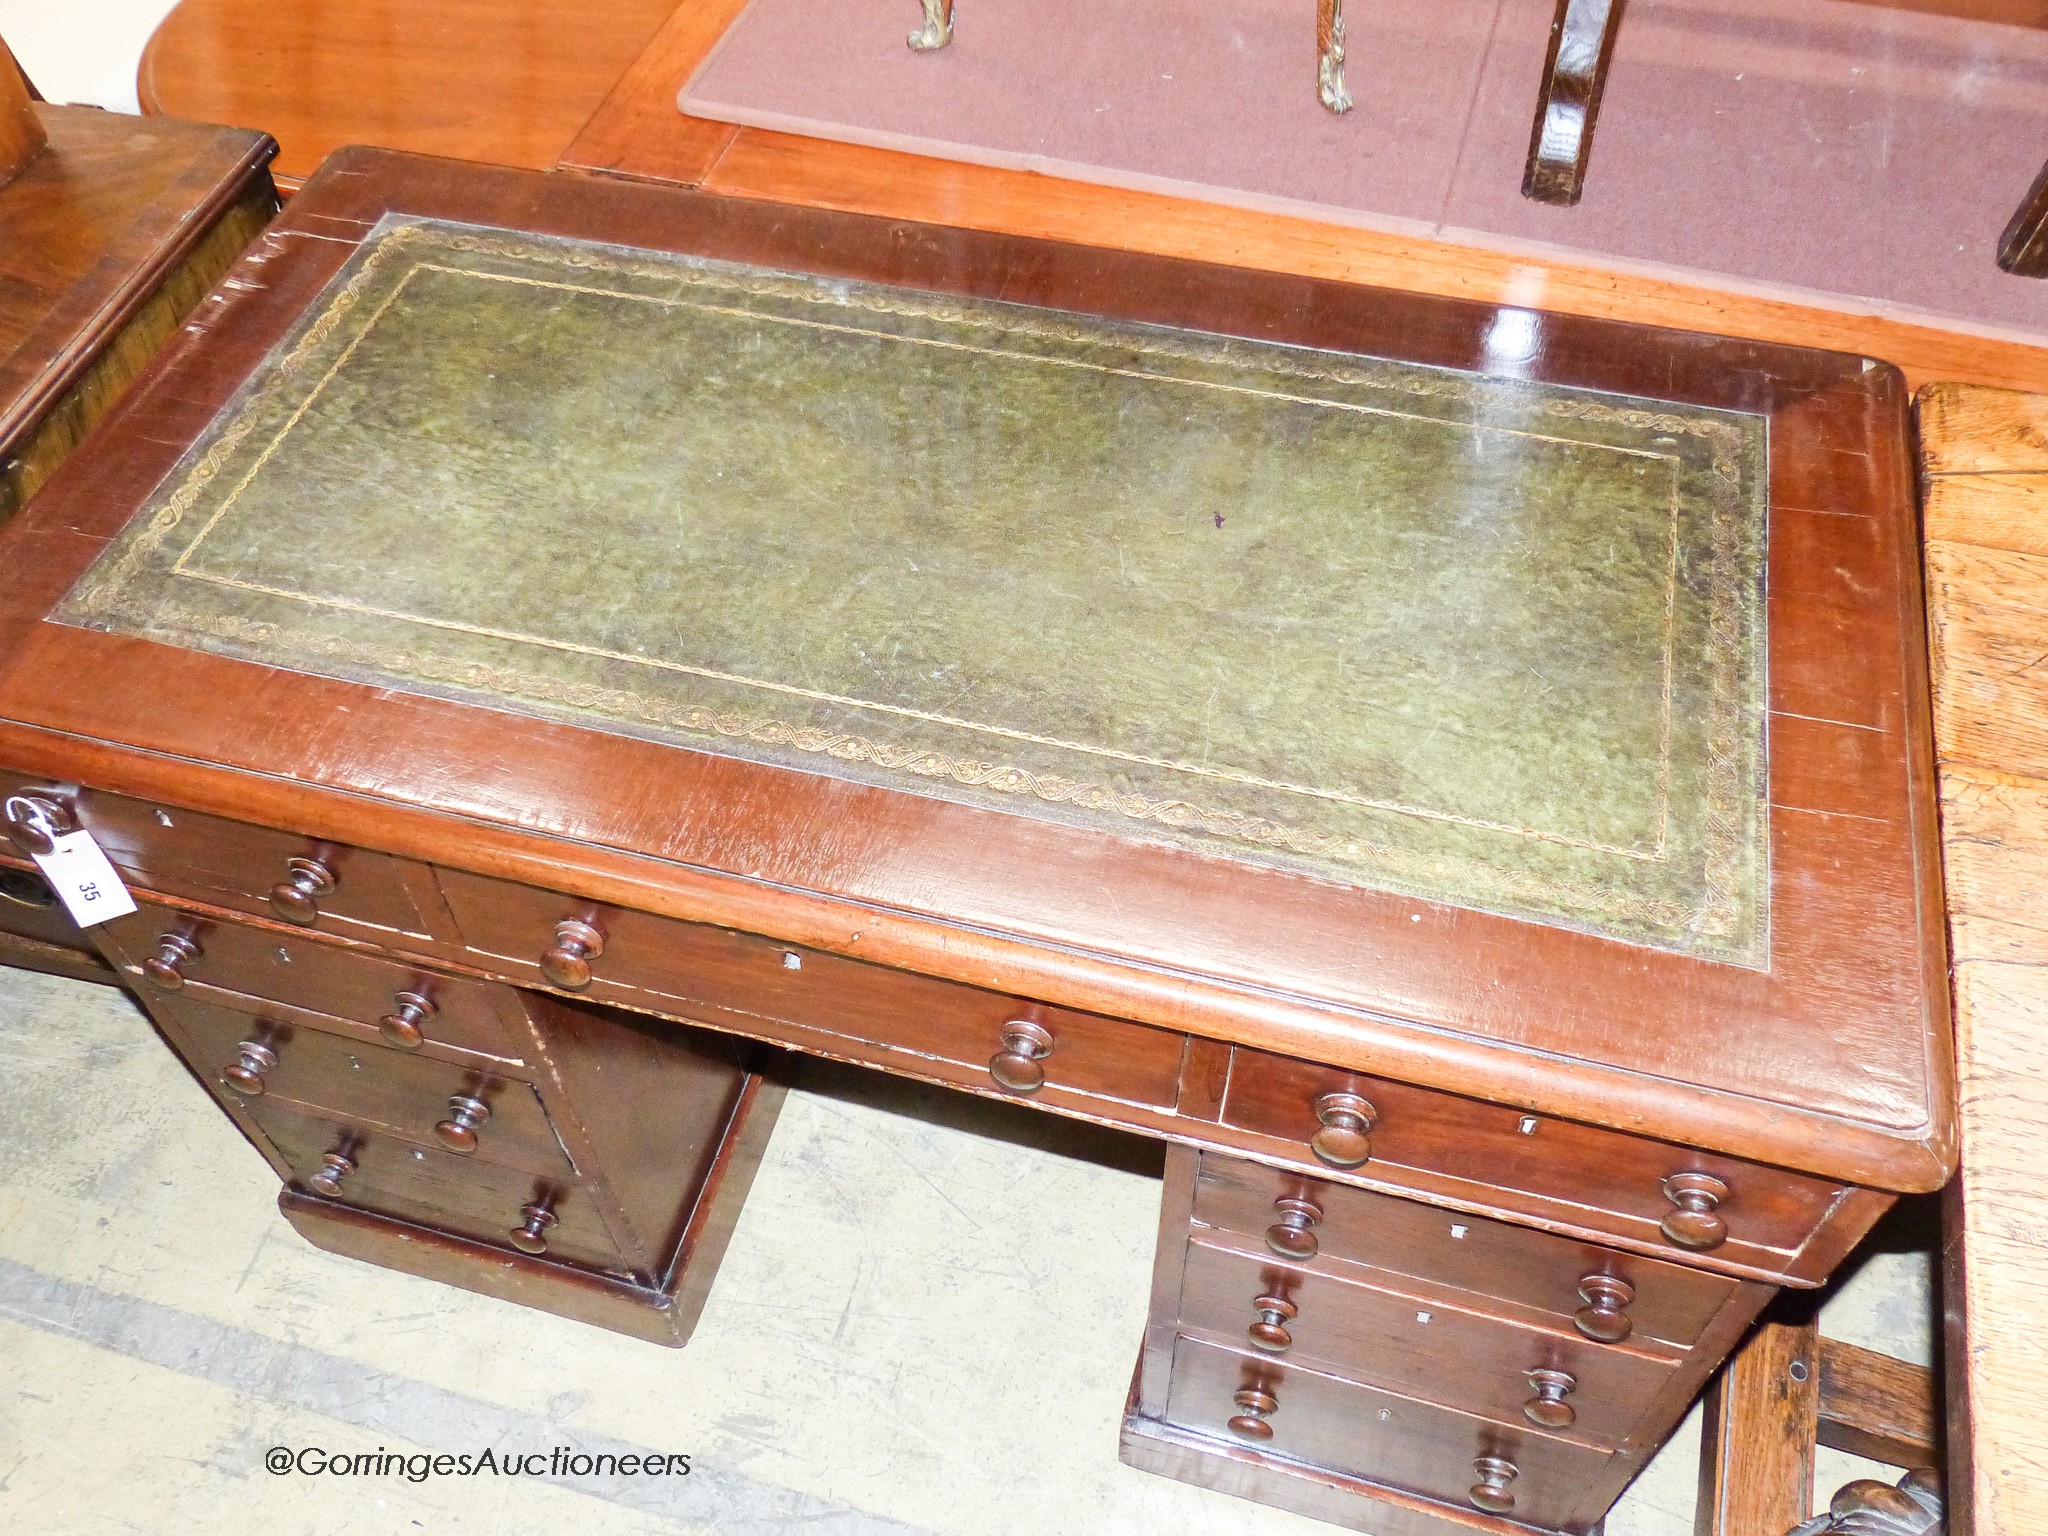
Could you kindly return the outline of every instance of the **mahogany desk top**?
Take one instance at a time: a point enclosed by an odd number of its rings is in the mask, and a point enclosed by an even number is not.
[[[796,945],[1888,1190],[1935,1188],[1953,1161],[1952,1084],[1905,388],[1894,371],[1853,358],[1542,315],[1526,379],[1583,410],[1592,391],[1670,402],[1673,420],[1767,423],[1769,557],[1763,622],[1769,711],[1749,722],[1768,750],[1757,939],[1717,957],[1375,887],[1371,881],[1161,836],[1022,814],[902,784],[714,751],[524,708],[476,704],[51,622],[51,612],[386,214],[406,214],[956,295],[961,306],[1022,304],[1459,369],[1481,368],[1496,309],[1132,254],[595,181],[350,150],[335,158],[258,243],[209,311],[0,542],[9,580],[0,631],[0,759],[17,768]],[[532,581],[574,584],[577,550],[622,547],[572,530]],[[420,529],[421,561],[431,584],[435,533]]]

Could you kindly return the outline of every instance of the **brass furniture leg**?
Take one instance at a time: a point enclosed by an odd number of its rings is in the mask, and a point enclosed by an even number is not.
[[[1334,114],[1349,112],[1353,103],[1344,81],[1344,26],[1341,0],[1319,0],[1317,27],[1318,71],[1318,95],[1323,105]]]
[[[938,49],[948,44],[952,36],[952,22],[953,0],[922,0],[924,16],[923,26],[909,34],[908,43],[913,50],[926,51]]]
[[[1576,205],[1582,194],[1599,104],[1626,0],[1558,0],[1538,103],[1523,186],[1524,197],[1561,206]]]

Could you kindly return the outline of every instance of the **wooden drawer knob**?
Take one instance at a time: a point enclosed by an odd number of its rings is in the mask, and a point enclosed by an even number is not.
[[[1274,1200],[1274,1208],[1280,1219],[1267,1229],[1265,1236],[1268,1248],[1281,1257],[1301,1261],[1312,1260],[1319,1252],[1319,1240],[1312,1229],[1324,1220],[1321,1208],[1307,1200],[1288,1196]]]
[[[423,1025],[435,1015],[437,1007],[430,999],[418,993],[402,992],[393,997],[398,1010],[379,1019],[379,1033],[387,1043],[401,1049],[417,1050],[425,1040]]]
[[[1584,1304],[1573,1316],[1574,1325],[1582,1335],[1599,1342],[1618,1343],[1628,1338],[1632,1331],[1632,1322],[1625,1310],[1635,1299],[1635,1289],[1627,1281],[1613,1276],[1596,1273],[1581,1277],[1578,1287],[1578,1295]]]
[[[46,856],[54,851],[55,839],[76,830],[76,819],[68,806],[48,796],[35,794],[18,794],[5,800],[4,817],[10,842],[26,857]]]
[[[1671,1175],[1663,1181],[1663,1193],[1675,1208],[1660,1222],[1660,1230],[1669,1242],[1689,1250],[1704,1251],[1720,1247],[1728,1237],[1727,1223],[1715,1212],[1729,1194],[1728,1186],[1718,1178],[1702,1173],[1688,1172]]]
[[[1501,1457],[1483,1456],[1475,1461],[1474,1468],[1479,1480],[1469,1491],[1470,1502],[1480,1509],[1491,1513],[1504,1514],[1514,1510],[1516,1499],[1508,1486],[1519,1476],[1519,1468],[1512,1462]]]
[[[1353,1092],[1323,1094],[1315,1103],[1315,1113],[1322,1126],[1310,1139],[1309,1146],[1317,1158],[1329,1166],[1348,1169],[1363,1165],[1369,1160],[1371,1152],[1370,1132],[1376,1120],[1376,1113],[1368,1101]]]
[[[989,1073],[997,1085],[1012,1093],[1026,1095],[1034,1093],[1044,1086],[1046,1075],[1041,1063],[1054,1049],[1054,1040],[1051,1033],[1036,1023],[1026,1020],[1012,1020],[1003,1025],[1002,1048],[989,1062]]]
[[[274,912],[286,921],[305,927],[316,923],[320,917],[319,898],[335,890],[339,882],[329,867],[318,859],[299,857],[286,861],[287,878],[270,889],[268,900]]]
[[[549,1208],[549,1202],[536,1202],[523,1207],[521,1211],[522,1223],[508,1234],[511,1245],[525,1253],[538,1256],[548,1252],[547,1232],[557,1224],[557,1218]]]
[[[552,985],[563,990],[580,991],[588,988],[592,979],[590,961],[602,955],[605,949],[605,936],[597,927],[579,920],[565,919],[556,924],[553,943],[541,956],[540,965],[544,978]]]
[[[450,1151],[465,1156],[474,1153],[478,1144],[478,1129],[490,1119],[491,1111],[487,1104],[474,1096],[456,1095],[449,1100],[450,1118],[438,1122],[434,1128],[437,1138]]]
[[[1277,1400],[1272,1394],[1253,1388],[1245,1388],[1234,1393],[1233,1402],[1242,1411],[1227,1421],[1229,1431],[1245,1439],[1264,1442],[1271,1439],[1274,1432],[1267,1418],[1277,1410]]]
[[[238,1044],[238,1058],[223,1069],[221,1075],[223,1082],[236,1093],[249,1097],[262,1096],[266,1090],[265,1074],[278,1064],[278,1055],[265,1044],[255,1041],[243,1041]]]
[[[1297,1307],[1284,1298],[1271,1295],[1260,1295],[1251,1302],[1257,1318],[1248,1328],[1249,1341],[1257,1348],[1270,1353],[1284,1353],[1294,1344],[1291,1334],[1284,1324],[1297,1316]]]
[[[175,991],[182,988],[186,983],[183,967],[202,956],[203,951],[193,938],[174,933],[160,936],[158,954],[144,961],[141,966],[144,977],[158,989]]]
[[[1576,1379],[1567,1372],[1548,1368],[1529,1370],[1526,1375],[1535,1394],[1523,1406],[1524,1415],[1533,1423],[1549,1429],[1567,1428],[1575,1422],[1576,1410],[1565,1399],[1577,1387]]]
[[[324,1154],[321,1168],[307,1178],[307,1185],[316,1193],[331,1198],[339,1197],[343,1191],[343,1180],[356,1169],[356,1162],[344,1151],[337,1150]]]

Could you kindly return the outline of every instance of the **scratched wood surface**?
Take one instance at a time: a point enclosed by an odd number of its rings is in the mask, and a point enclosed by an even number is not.
[[[1951,1408],[1950,1487],[1955,1530],[2002,1534],[2038,1530],[2048,1503],[2048,1438],[2039,1419],[2048,1366],[2037,1323],[2048,1301],[2048,1066],[2048,648],[2048,397],[1941,383],[1922,392],[1919,405],[1926,484],[1926,554],[1948,895],[1951,914],[1961,1096],[1962,1170],[1950,1198],[1948,1371]]]

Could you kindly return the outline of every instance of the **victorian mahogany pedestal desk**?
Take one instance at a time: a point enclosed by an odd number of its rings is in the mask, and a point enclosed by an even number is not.
[[[1379,1532],[1590,1528],[1778,1288],[1820,1283],[1898,1192],[1938,1187],[1950,1170],[1952,1078],[1904,387],[1864,360],[669,189],[347,151],[318,174],[102,431],[0,539],[0,790],[19,857],[97,840],[141,907],[94,929],[194,1073],[278,1169],[289,1220],[320,1245],[673,1343],[686,1337],[773,1108],[747,1041],[765,1041],[1112,1125],[1170,1143],[1152,1306],[1122,1449],[1133,1464]]]

